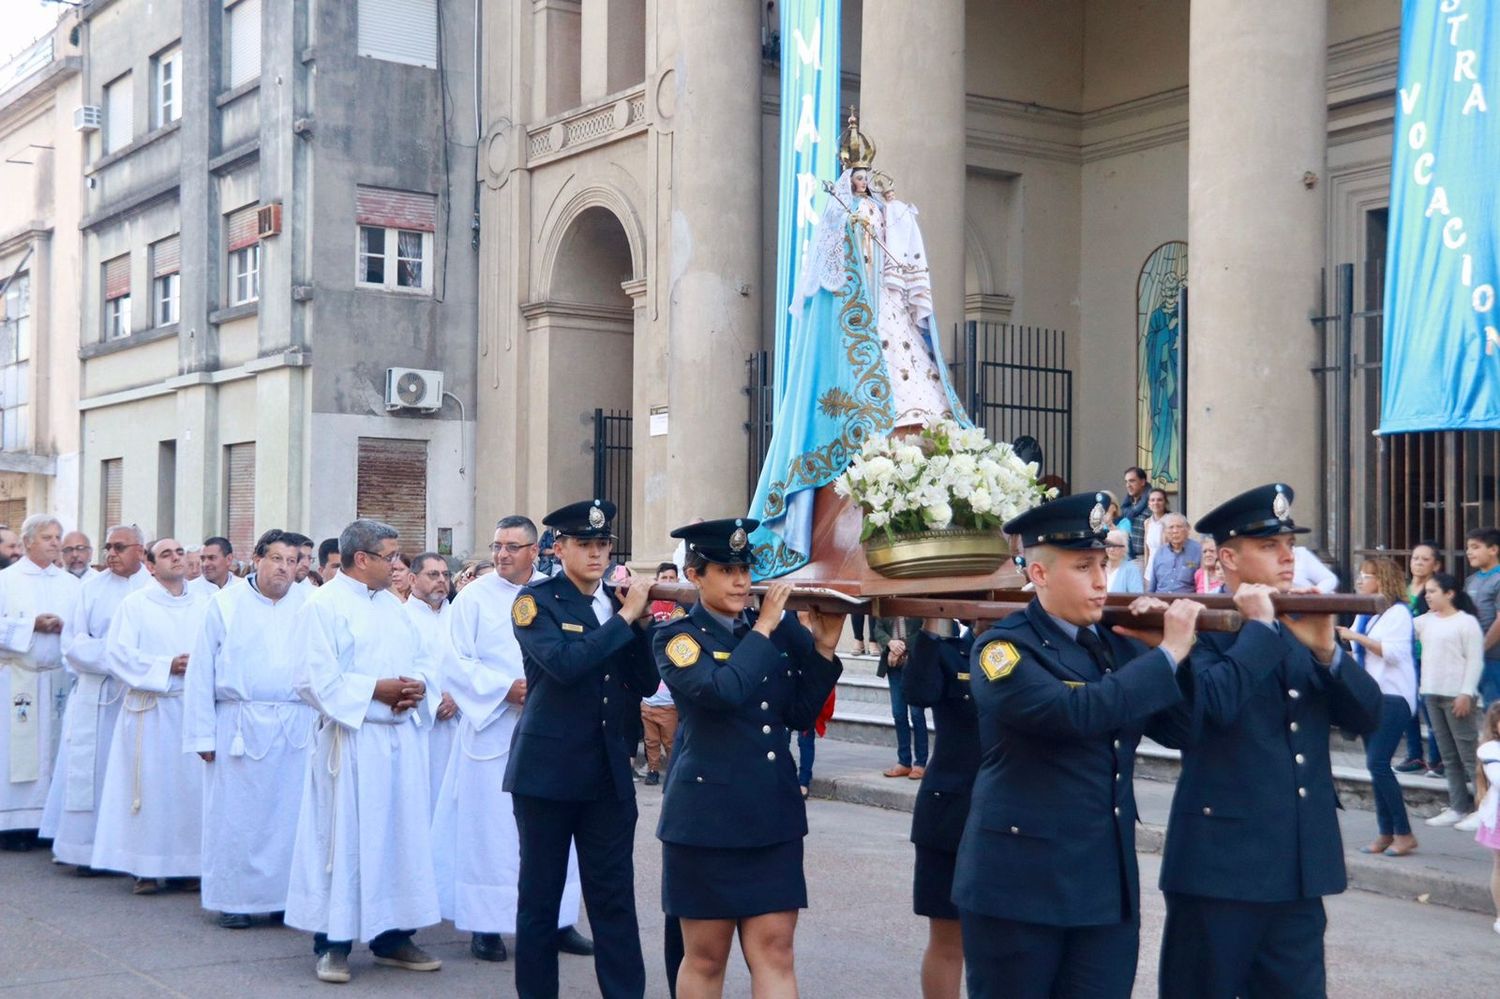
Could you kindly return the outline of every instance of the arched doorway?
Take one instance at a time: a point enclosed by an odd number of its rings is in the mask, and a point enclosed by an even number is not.
[[[628,554],[631,515],[631,421],[633,374],[633,301],[621,286],[632,279],[634,269],[630,241],[618,217],[607,208],[595,206],[583,210],[570,222],[557,244],[545,301],[530,311],[532,375],[545,383],[547,442],[546,490],[549,502],[558,504],[602,494],[621,508],[616,527],[624,554]]]

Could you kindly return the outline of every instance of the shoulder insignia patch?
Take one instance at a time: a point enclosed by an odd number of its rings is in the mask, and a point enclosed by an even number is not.
[[[537,607],[533,596],[529,594],[523,594],[514,602],[512,610],[512,616],[514,624],[519,627],[529,627],[537,615]]]
[[[1015,646],[1010,641],[990,641],[982,650],[979,657],[980,666],[989,681],[998,681],[1009,676],[1019,662],[1020,656]]]
[[[665,651],[668,659],[678,668],[684,668],[694,665],[700,658],[701,648],[697,642],[691,635],[684,633],[675,636],[666,644]]]

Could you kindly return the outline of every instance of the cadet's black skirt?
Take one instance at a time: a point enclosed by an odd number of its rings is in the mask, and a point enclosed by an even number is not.
[[[741,848],[719,848],[663,843],[662,905],[666,915],[694,919],[736,919],[808,907],[803,864],[803,838],[799,838],[763,847]]]
[[[951,900],[956,861],[956,853],[918,845],[915,849],[914,880],[914,911],[916,915],[932,918],[959,920],[959,911]]]

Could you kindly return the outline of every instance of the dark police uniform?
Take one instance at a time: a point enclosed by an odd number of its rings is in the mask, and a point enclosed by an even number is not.
[[[634,898],[633,844],[637,812],[625,733],[625,713],[636,697],[654,693],[658,683],[642,619],[632,626],[616,614],[600,625],[593,597],[582,594],[564,573],[526,586],[516,600],[511,613],[526,673],[527,694],[511,749],[503,786],[511,794],[521,843],[516,948],[516,986],[521,997],[558,995],[557,926],[571,843],[576,843],[583,893],[595,939],[595,969],[602,996],[635,998],[644,995],[645,977]],[[561,535],[577,538],[608,537],[614,504],[598,500],[563,507],[543,520]],[[602,583],[612,611],[619,611],[620,601],[612,588]]]
[[[1139,937],[1138,876],[1134,839],[1136,812],[1132,784],[1134,753],[1143,732],[1165,745],[1180,745],[1190,732],[1190,720],[1170,654],[1116,635],[1107,628],[1078,629],[1049,615],[1037,600],[976,639],[969,669],[983,756],[955,869],[953,900],[960,911],[969,994],[974,997],[1129,996],[1135,976]],[[1102,549],[1104,501],[1102,494],[1082,494],[1043,504],[1005,525],[1006,532],[1020,534],[1027,548]]]
[[[951,899],[957,851],[969,810],[973,784],[980,765],[981,756],[977,714],[971,694],[969,666],[974,637],[973,631],[961,637],[943,638],[922,630],[913,636],[901,678],[903,694],[908,704],[932,709],[937,736],[919,790],[913,814],[911,840],[915,846],[914,885],[914,913],[924,917],[957,920],[960,914]]]
[[[657,626],[652,643],[658,670],[673,694],[680,720],[657,832],[663,844],[663,911],[674,918],[735,919],[807,907],[802,861],[803,839],[807,832],[806,812],[789,747],[789,733],[811,727],[842,671],[841,662],[818,655],[812,634],[788,612],[768,639],[752,630],[757,615],[749,610],[727,627],[700,602],[684,617]],[[701,522],[672,532],[687,541],[689,551],[721,564],[749,565],[751,550],[746,536],[758,525],[751,519]]]
[[[1168,825],[1161,877],[1167,908],[1160,976],[1160,994],[1165,997],[1308,997],[1325,995],[1323,896],[1344,891],[1346,876],[1329,755],[1331,726],[1368,734],[1378,727],[1382,705],[1380,686],[1342,649],[1331,667],[1318,664],[1312,652],[1283,627],[1248,621],[1237,634],[1202,634],[1188,661],[1197,728],[1185,752]],[[1305,532],[1290,520],[1291,488],[1277,483],[1249,491],[1215,509],[1195,526],[1222,545],[1233,539]]]

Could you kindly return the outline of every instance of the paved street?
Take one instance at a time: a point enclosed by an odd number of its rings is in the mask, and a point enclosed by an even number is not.
[[[283,928],[222,931],[196,906],[196,896],[132,897],[123,878],[78,879],[38,853],[0,856],[0,995],[91,997],[179,996],[290,995],[317,991],[308,937]],[[909,912],[908,814],[834,801],[813,801],[806,859],[813,905],[800,924],[798,961],[804,995],[832,997],[915,997],[924,926]],[[1331,901],[1329,941],[1331,994],[1353,997],[1426,994],[1441,984],[1467,994],[1483,994],[1500,958],[1500,942],[1485,916],[1358,892]],[[425,930],[417,938],[448,962],[435,977],[373,967],[367,950],[357,948],[352,961],[356,981],[346,992],[386,996],[439,986],[445,994],[459,996],[511,994],[512,964],[483,965],[468,958],[465,936],[446,925]],[[653,834],[660,793],[642,787],[637,859],[637,883],[649,979],[648,996],[666,995],[660,957],[662,920],[658,911],[659,853]],[[1159,894],[1147,891],[1138,996],[1153,995],[1162,908]],[[588,959],[563,958],[563,995],[583,997],[596,994]],[[728,995],[749,994],[742,966],[732,970]],[[1155,884],[1158,861],[1154,855],[1141,856],[1143,884]]]

